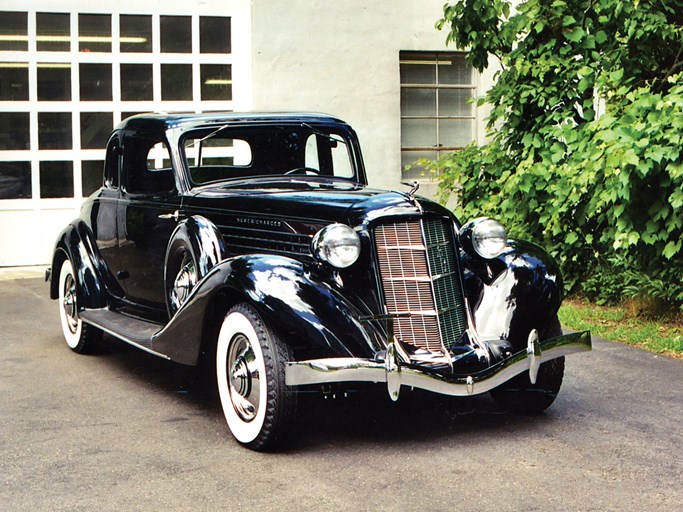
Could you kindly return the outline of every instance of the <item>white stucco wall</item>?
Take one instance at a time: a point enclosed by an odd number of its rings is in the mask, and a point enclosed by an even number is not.
[[[446,31],[437,31],[434,25],[441,15],[444,0],[395,0],[388,2],[309,0],[266,1],[252,0],[253,98],[255,110],[298,110],[319,111],[335,115],[349,122],[358,132],[371,185],[386,188],[400,187],[401,170],[400,155],[400,95],[399,50],[438,51],[456,49],[445,45]],[[480,119],[477,132],[482,135],[483,123]],[[426,184],[420,192],[433,188]]]

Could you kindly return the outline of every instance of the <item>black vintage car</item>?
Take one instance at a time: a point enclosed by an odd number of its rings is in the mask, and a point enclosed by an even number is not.
[[[508,409],[538,413],[553,403],[563,381],[564,355],[592,348],[589,332],[562,335],[557,316],[563,286],[555,263],[541,248],[527,243],[508,241],[504,228],[494,220],[482,218],[463,224],[442,206],[407,191],[385,191],[368,188],[361,152],[354,130],[341,120],[318,114],[227,114],[201,115],[136,115],[116,127],[107,146],[103,186],[84,202],[80,216],[58,236],[49,277],[51,298],[59,299],[62,330],[70,348],[79,353],[90,351],[105,332],[157,356],[188,365],[206,364],[215,378],[227,424],[237,441],[257,451],[280,446],[292,426],[299,392],[364,382],[386,387],[392,400],[397,400],[402,387],[460,396],[489,392]]]

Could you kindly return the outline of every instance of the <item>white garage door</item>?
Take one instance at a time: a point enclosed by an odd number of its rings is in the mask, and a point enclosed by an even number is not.
[[[63,9],[55,13],[54,2],[31,2],[31,10],[0,9],[0,190],[0,266],[44,264],[48,262],[55,238],[61,229],[76,216],[83,199],[100,187],[105,144],[113,127],[128,116],[148,111],[187,112],[247,110],[251,107],[251,68],[250,3],[244,0],[210,1],[188,7],[188,2],[164,1],[162,12],[145,11],[144,2],[117,2],[117,12],[93,10],[93,2],[62,2]]]

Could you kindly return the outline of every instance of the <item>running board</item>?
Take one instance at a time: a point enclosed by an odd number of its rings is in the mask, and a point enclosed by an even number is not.
[[[166,355],[153,350],[153,337],[162,330],[164,326],[160,324],[128,316],[123,314],[106,308],[101,309],[91,309],[85,310],[79,313],[79,318],[86,323],[92,325],[113,336],[125,342],[152,354],[167,359],[171,359]]]

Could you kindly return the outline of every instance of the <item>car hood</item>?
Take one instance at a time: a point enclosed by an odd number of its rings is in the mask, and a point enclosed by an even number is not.
[[[219,184],[195,189],[195,193],[189,200],[187,206],[194,211],[211,211],[232,214],[248,214],[255,217],[300,220],[315,223],[339,222],[354,226],[365,227],[379,217],[394,216],[416,215],[426,211],[441,215],[451,215],[446,209],[426,198],[414,198],[403,192],[381,190],[346,182],[327,182],[292,180],[285,182]]]

